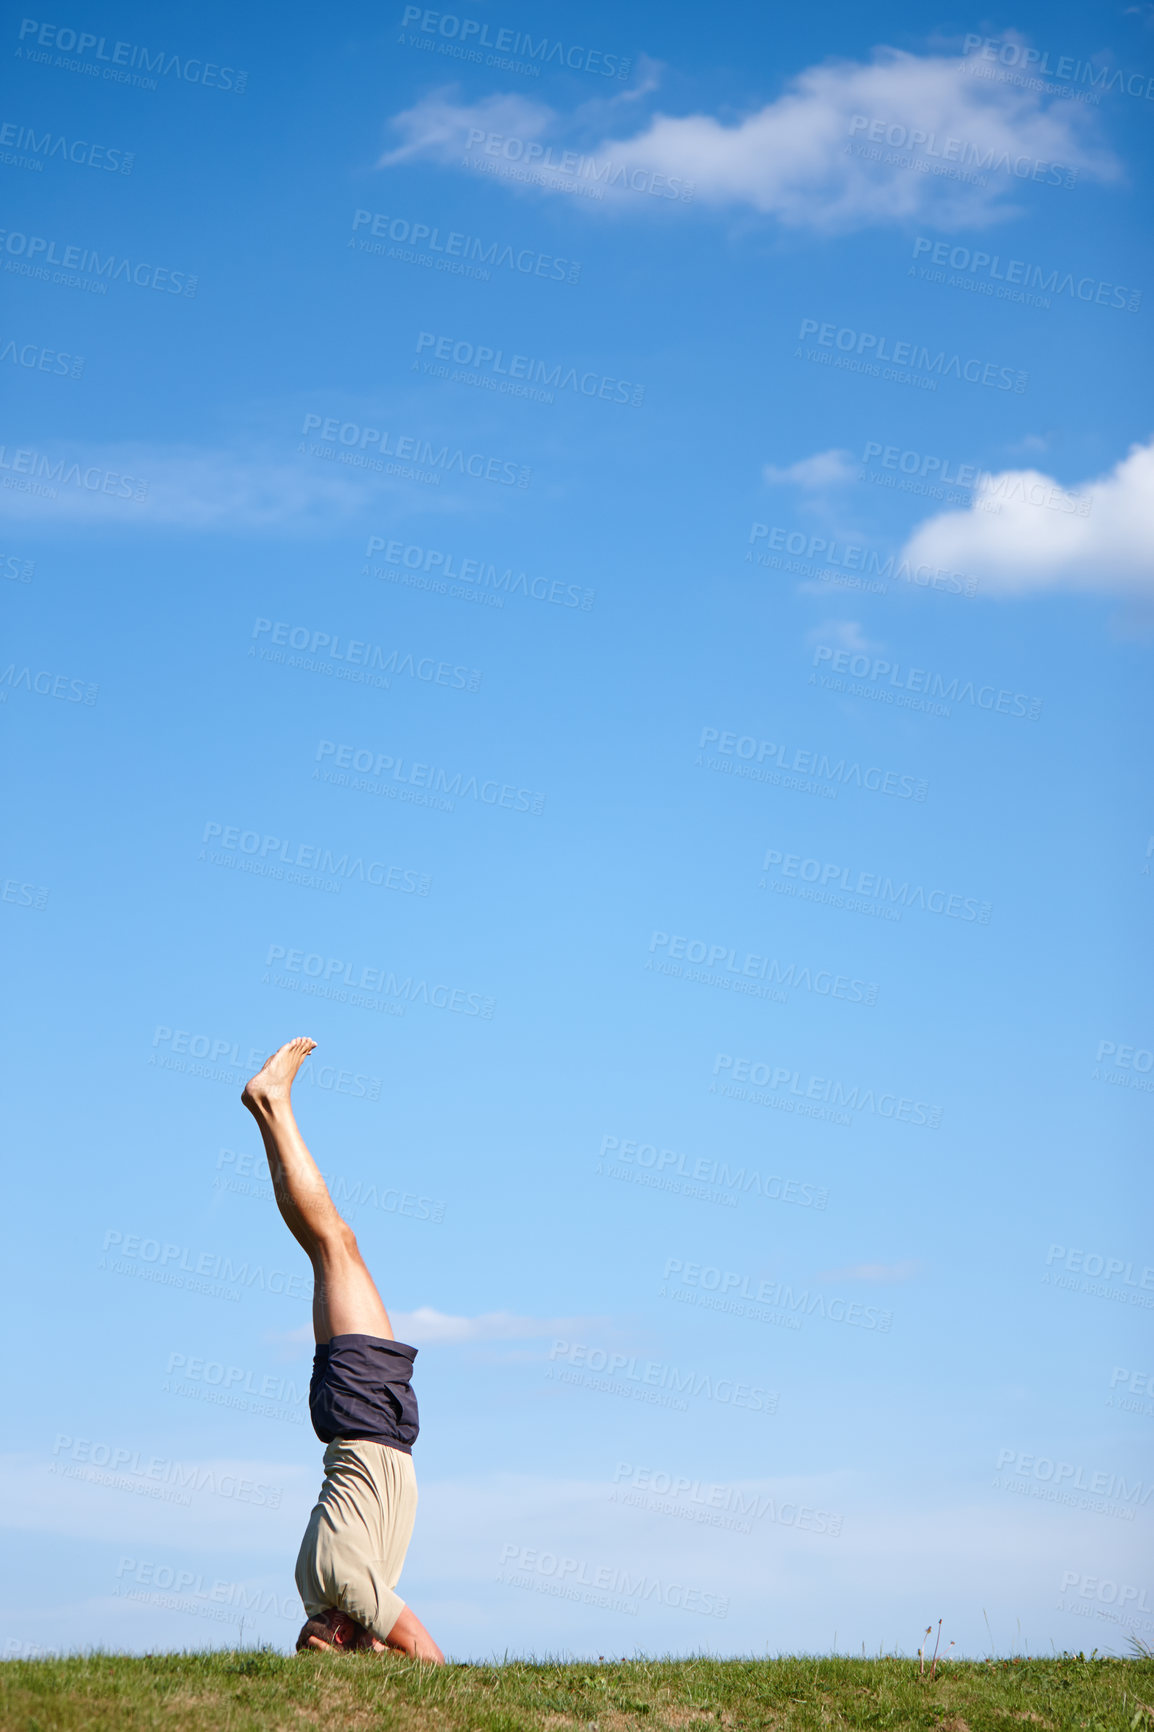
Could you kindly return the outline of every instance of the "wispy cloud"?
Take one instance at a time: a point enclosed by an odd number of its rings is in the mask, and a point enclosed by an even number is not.
[[[441,87],[390,122],[402,141],[379,159],[383,168],[423,159],[457,167],[471,148],[485,164],[537,167],[537,176],[507,183],[520,192],[561,192],[584,176],[604,186],[604,199],[577,202],[602,208],[638,203],[631,171],[647,171],[679,186],[692,185],[694,200],[711,206],[754,209],[789,226],[833,233],[932,218],[941,229],[983,225],[1014,215],[1020,191],[1038,163],[1046,180],[1051,164],[1080,182],[1119,180],[1122,166],[1100,140],[1096,115],[1083,104],[1044,99],[1043,93],[974,78],[964,57],[878,48],[871,62],[833,61],[803,70],[777,99],[733,122],[703,113],[675,116],[658,113],[630,137],[594,135],[587,116],[565,114],[517,95],[496,95],[473,104],[459,101],[456,86]],[[607,161],[630,170],[619,178],[604,171]],[[565,151],[576,154],[567,168],[552,172]]]
[[[771,485],[794,485],[813,492],[841,486],[857,479],[858,467],[850,451],[840,448],[832,448],[783,467],[767,464],[763,471],[764,480]]]
[[[20,447],[25,473],[6,477],[0,488],[0,519],[57,527],[104,525],[125,533],[162,527],[194,532],[327,534],[357,520],[382,502],[403,495],[410,506],[445,516],[464,509],[451,481],[446,486],[413,484],[412,480],[306,456],[254,440],[246,445],[186,446],[123,443],[81,446],[49,437]],[[461,438],[435,436],[430,428],[431,447],[455,449]],[[491,502],[481,497],[469,501],[474,512]]]
[[[127,530],[162,525],[201,531],[256,531],[286,527],[325,527],[358,514],[382,486],[347,472],[250,450],[118,444],[80,447],[49,439],[21,448],[29,454],[29,466],[23,478],[32,485],[0,487],[0,517],[47,523],[103,523]],[[117,477],[131,483],[126,497]]]
[[[456,101],[457,85],[443,87],[391,118],[390,126],[400,137],[402,143],[381,154],[376,167],[389,168],[418,158],[454,164],[460,160],[469,133],[474,130],[532,141],[551,131],[558,121],[554,109],[514,94],[496,94],[469,105]]]
[[[832,644],[842,649],[863,653],[871,653],[885,648],[881,641],[870,639],[865,633],[861,622],[853,620],[836,619],[823,621],[806,632],[806,641],[815,644]]]
[[[535,1317],[500,1311],[469,1316],[444,1313],[426,1305],[409,1312],[389,1309],[395,1337],[417,1346],[499,1341],[516,1341],[569,1336],[596,1329],[603,1330],[610,1324],[608,1318],[591,1316]],[[311,1349],[314,1337],[311,1323],[292,1330],[271,1334],[265,1338],[290,1349]]]
[[[418,1346],[451,1343],[530,1339],[568,1335],[606,1325],[606,1318],[582,1317],[539,1318],[504,1312],[492,1312],[469,1317],[443,1313],[429,1307],[420,1307],[412,1312],[391,1313],[396,1334]]]

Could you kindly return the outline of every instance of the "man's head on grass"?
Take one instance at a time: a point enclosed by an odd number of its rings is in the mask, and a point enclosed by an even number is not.
[[[370,1632],[346,1613],[336,1608],[328,1608],[322,1612],[310,1617],[302,1628],[297,1640],[297,1652],[350,1652],[363,1651],[377,1646]]]

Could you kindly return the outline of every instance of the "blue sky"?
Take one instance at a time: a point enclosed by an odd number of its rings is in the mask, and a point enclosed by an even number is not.
[[[1154,1637],[1148,1144],[1154,1040],[1143,954],[1154,856],[1147,757],[1154,465],[1149,404],[1149,135],[1154,66],[1149,7],[1022,6],[998,16],[826,5],[772,18],[760,8],[494,8],[199,11],[194,20],[138,7],[5,25],[3,568],[9,620],[0,689],[10,746],[4,892],[15,1099],[14,1387],[3,1462],[11,1553],[8,1652],[100,1643],[133,1650],[296,1638],[291,1563],[320,1475],[307,1417],[308,1268],[277,1217],[238,1091],[254,1062],[296,1032],[318,1039],[297,1110],[417,1361],[421,1513],[401,1588],[451,1655],[912,1649],[938,1617],[959,1651],[1108,1647]]]

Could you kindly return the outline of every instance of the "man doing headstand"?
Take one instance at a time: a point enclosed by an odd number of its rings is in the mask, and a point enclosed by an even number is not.
[[[316,1042],[299,1037],[282,1046],[247,1085],[241,1097],[261,1128],[279,1212],[313,1264],[313,1320],[316,1348],[308,1402],[315,1431],[326,1447],[324,1484],[310,1518],[296,1563],[296,1581],[308,1617],[297,1641],[298,1650],[396,1649],[416,1658],[444,1664],[444,1655],[419,1620],[395,1591],[412,1532],[418,1494],[410,1450],[418,1432],[417,1402],[410,1381],[416,1348],[395,1341],[390,1321],[349,1225],[340,1217],[296,1124],[289,1099],[293,1079]]]

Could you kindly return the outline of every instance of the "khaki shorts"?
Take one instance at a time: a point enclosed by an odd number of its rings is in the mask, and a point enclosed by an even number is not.
[[[330,1443],[324,1455],[325,1480],[301,1544],[294,1575],[308,1617],[332,1606],[342,1610],[384,1642],[406,1604],[395,1591],[411,1537],[417,1504],[417,1483],[411,1455],[369,1440],[345,1439]]]

